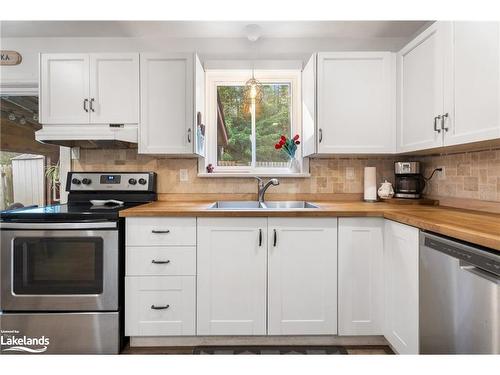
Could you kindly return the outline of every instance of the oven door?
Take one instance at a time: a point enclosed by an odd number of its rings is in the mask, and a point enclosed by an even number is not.
[[[4,311],[112,311],[118,309],[119,248],[117,222],[101,222],[99,223],[1,223],[1,276],[0,309]]]

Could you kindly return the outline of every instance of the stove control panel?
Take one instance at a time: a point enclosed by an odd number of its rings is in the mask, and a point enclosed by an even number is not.
[[[136,191],[143,192],[147,191],[156,192],[156,174],[152,172],[112,172],[108,173],[104,172],[69,172],[67,182],[66,191],[70,192],[83,191]]]

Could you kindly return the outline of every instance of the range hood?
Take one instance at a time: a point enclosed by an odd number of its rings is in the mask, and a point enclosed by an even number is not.
[[[133,148],[137,148],[138,136],[138,129],[137,125],[100,125],[79,124],[75,125],[43,125],[42,129],[35,132],[35,139],[40,142],[69,147],[75,147],[95,149],[100,148],[112,148],[116,149]]]

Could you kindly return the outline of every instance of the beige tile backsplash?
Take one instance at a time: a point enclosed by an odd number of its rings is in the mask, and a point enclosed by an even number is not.
[[[77,171],[109,171],[155,171],[158,175],[158,193],[256,193],[256,181],[251,178],[202,178],[197,176],[197,159],[182,159],[160,158],[144,155],[138,155],[135,150],[98,150],[82,149],[80,153],[80,160],[73,160],[73,169]],[[310,161],[311,178],[280,178],[280,185],[272,189],[273,193],[363,193],[363,167],[368,166],[377,166],[377,176],[380,183],[384,177],[393,180],[393,166],[394,158],[348,158],[314,159]],[[181,182],[179,176],[179,169],[187,169],[189,181]],[[352,168],[353,175],[348,178],[347,169]]]
[[[429,182],[426,192],[428,196],[435,197],[441,196],[446,197],[475,199],[485,201],[493,201],[500,202],[500,149],[492,150],[461,153],[446,155],[421,157],[417,158],[423,163],[424,170],[424,174],[428,177],[434,168],[443,167],[443,173],[436,173],[435,177]]]
[[[155,171],[158,175],[158,193],[191,193],[195,194],[206,193],[256,193],[256,182],[250,178],[201,178],[197,176],[197,159],[181,159],[161,158],[144,155],[138,155],[136,150],[96,150],[82,149],[79,160],[73,160],[73,169],[79,171]],[[431,197],[445,197],[468,198],[486,201],[500,201],[500,149],[483,151],[434,156],[421,156],[416,159],[422,161],[425,176],[429,176],[434,168],[444,167],[444,174],[437,173],[428,185],[426,192]],[[273,188],[274,193],[308,194],[337,193],[363,193],[363,167],[368,166],[377,166],[377,180],[379,184],[385,178],[392,182],[394,178],[393,161],[405,159],[400,157],[354,158],[337,157],[326,159],[310,159],[311,178],[282,178],[278,187]],[[188,182],[180,182],[179,169],[188,169]],[[348,178],[348,168],[352,168],[353,176]]]

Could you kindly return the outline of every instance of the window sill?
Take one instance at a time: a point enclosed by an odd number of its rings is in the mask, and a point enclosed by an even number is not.
[[[273,178],[271,177],[288,178],[308,178],[312,174],[303,172],[304,173],[285,173],[279,172],[275,173],[263,172],[265,173],[243,172],[218,172],[208,173],[198,173],[198,177],[203,178],[241,178],[268,177]]]

